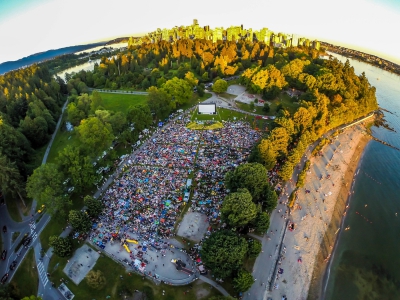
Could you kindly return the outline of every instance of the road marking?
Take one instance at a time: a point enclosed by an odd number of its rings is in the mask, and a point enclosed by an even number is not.
[[[37,269],[39,274],[42,281],[43,286],[45,287],[47,284],[49,280],[48,280],[46,271],[44,266],[42,262],[39,262],[37,265]]]
[[[32,235],[32,243],[36,240],[38,235],[37,234],[35,231]]]

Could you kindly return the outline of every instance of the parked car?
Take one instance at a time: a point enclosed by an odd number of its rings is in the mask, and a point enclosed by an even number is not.
[[[10,270],[14,270],[17,264],[17,261],[15,260],[11,263],[10,268]]]
[[[3,232],[6,233],[7,231],[7,226],[5,224],[3,227]]]
[[[4,275],[3,276],[1,279],[1,283],[3,284],[7,281],[9,274],[7,273]]]
[[[4,260],[6,259],[7,251],[8,250],[3,250],[2,254],[1,255],[1,259]]]

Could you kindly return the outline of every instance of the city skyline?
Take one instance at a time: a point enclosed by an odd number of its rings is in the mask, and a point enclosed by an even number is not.
[[[38,52],[124,36],[135,36],[144,35],[158,28],[172,28],[176,26],[186,26],[192,23],[193,19],[197,19],[200,25],[215,28],[243,25],[247,29],[259,30],[265,27],[276,33],[294,34],[312,40],[316,39],[355,49],[379,56],[400,64],[400,43],[393,35],[391,28],[400,28],[400,3],[393,0],[356,0],[351,2],[340,0],[333,5],[327,1],[306,0],[301,2],[288,0],[277,3],[270,1],[259,3],[253,0],[247,1],[245,5],[234,5],[222,0],[217,3],[208,0],[200,2],[198,6],[192,6],[186,2],[175,0],[156,3],[150,8],[144,3],[133,3],[123,0],[118,0],[112,3],[97,0],[96,4],[74,0],[67,2],[56,0],[22,0],[17,3],[13,2],[0,1],[0,39],[3,45],[0,49],[0,62],[15,60]]]

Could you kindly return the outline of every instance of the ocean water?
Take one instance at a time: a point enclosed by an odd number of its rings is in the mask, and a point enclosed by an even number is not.
[[[350,199],[350,205],[341,227],[335,251],[332,255],[329,271],[329,276],[325,286],[325,294],[324,299],[329,300],[344,299],[400,299],[400,179],[400,151],[394,149],[372,140],[366,148],[356,174],[353,186],[353,193]],[[384,113],[387,124],[397,132],[390,131],[382,127],[378,128],[373,127],[372,132],[374,136],[395,146],[400,148],[400,77],[364,63],[349,59],[357,74],[364,71],[371,84],[377,88],[377,95],[379,106],[389,111]],[[344,62],[346,58],[339,55],[333,55]]]
[[[100,42],[98,43],[93,43],[85,45],[81,45],[66,47],[58,49],[49,50],[44,52],[34,54],[20,59],[15,61],[11,61],[5,62],[0,64],[0,75],[8,72],[12,70],[18,69],[24,67],[50,59],[61,55],[74,53],[80,51],[93,48],[98,46],[101,47],[107,42]]]

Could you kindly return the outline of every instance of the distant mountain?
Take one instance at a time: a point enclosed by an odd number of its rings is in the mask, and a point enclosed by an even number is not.
[[[15,61],[11,61],[5,62],[0,64],[0,74],[3,74],[12,70],[18,69],[22,67],[26,66],[53,58],[61,55],[73,53],[100,46],[101,46],[106,44],[110,42],[105,41],[103,42],[95,43],[83,45],[79,45],[66,47],[58,49],[49,50],[44,52],[37,53],[23,58]]]

